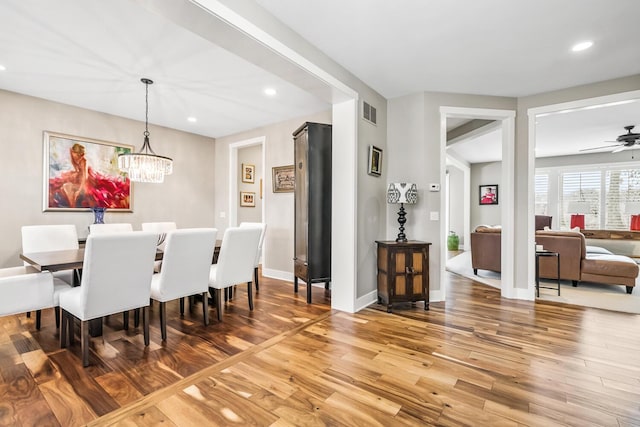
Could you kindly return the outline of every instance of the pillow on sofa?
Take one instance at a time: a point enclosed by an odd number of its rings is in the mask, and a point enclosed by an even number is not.
[[[601,247],[595,246],[591,246],[587,245],[586,248],[586,253],[589,254],[613,254],[613,253],[606,249]]]

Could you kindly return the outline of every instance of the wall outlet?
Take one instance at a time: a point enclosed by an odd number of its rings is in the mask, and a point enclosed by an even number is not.
[[[226,218],[226,212],[220,212],[219,214],[220,218]]]
[[[430,220],[433,221],[438,221],[439,219],[439,212],[437,211],[434,211],[430,212]]]
[[[429,191],[433,192],[437,192],[440,191],[440,184],[438,183],[433,183],[429,184]]]

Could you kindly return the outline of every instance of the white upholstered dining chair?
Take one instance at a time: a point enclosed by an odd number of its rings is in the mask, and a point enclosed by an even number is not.
[[[149,330],[148,309],[150,298],[150,288],[156,251],[157,233],[137,231],[97,235],[90,234],[87,239],[84,258],[81,285],[60,295],[61,323],[60,337],[61,347],[65,347],[73,342],[73,316],[81,321],[81,341],[83,366],[89,366],[89,321],[98,318],[143,307],[143,324],[145,345],[149,345]]]
[[[32,267],[24,266],[0,269],[0,316],[12,315],[36,310],[36,329],[40,330],[41,322],[41,310],[57,306],[60,293],[70,290],[72,286],[55,277],[48,271],[40,272]]]
[[[132,224],[128,223],[109,223],[107,224],[92,224],[89,226],[90,234],[91,235],[107,234],[125,232],[129,232],[133,231]]]
[[[22,247],[22,252],[27,253],[70,250],[75,250],[79,249],[78,235],[75,225],[69,224],[61,224],[59,225],[33,225],[21,227]],[[62,281],[70,285],[74,285],[74,270],[53,271],[53,277]],[[59,327],[59,314],[57,292],[54,296],[55,318],[56,326]],[[54,284],[61,289],[62,284],[57,281]],[[36,315],[39,319],[41,314],[36,311]],[[25,262],[25,267],[29,264]]]
[[[250,222],[243,222],[238,226],[241,228],[250,228],[252,227],[261,229],[261,233],[260,238],[258,245],[258,252],[257,252],[254,264],[254,282],[256,291],[259,291],[259,274],[258,269],[260,261],[262,254],[262,249],[264,241],[267,225],[266,223]]]
[[[261,230],[256,227],[241,228],[237,227],[226,228],[222,241],[218,262],[210,267],[209,282],[209,291],[216,301],[218,322],[222,320],[222,305],[223,299],[222,290],[240,283],[247,283],[248,300],[250,310],[253,310],[252,278]]]
[[[203,321],[205,326],[209,324],[208,313],[208,295],[209,274],[218,230],[214,228],[195,228],[168,231],[165,242],[166,244],[163,256],[163,266],[160,272],[153,275],[151,286],[151,298],[160,303],[160,318],[162,341],[166,340],[166,302],[180,298],[181,315],[184,311],[184,298],[199,294],[203,296]]]

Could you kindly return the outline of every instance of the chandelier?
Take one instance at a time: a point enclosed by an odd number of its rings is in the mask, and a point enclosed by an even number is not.
[[[141,150],[137,153],[120,154],[118,157],[118,166],[120,170],[127,173],[130,180],[136,182],[163,183],[165,175],[171,174],[173,169],[173,162],[171,158],[163,156],[157,155],[151,148],[149,140],[148,121],[148,86],[154,82],[147,78],[142,78],[141,82],[145,84],[145,102],[146,106],[145,115],[145,121],[144,142]]]

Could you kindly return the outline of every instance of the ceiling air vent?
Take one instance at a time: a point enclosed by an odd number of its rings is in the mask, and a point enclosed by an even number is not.
[[[363,101],[363,116],[364,120],[368,121],[373,124],[377,124],[377,113],[376,108],[372,106],[365,101]]]

